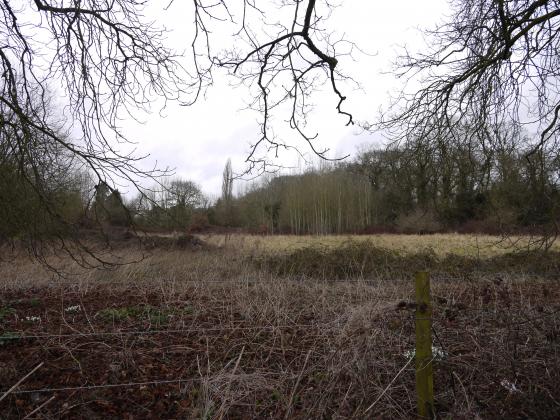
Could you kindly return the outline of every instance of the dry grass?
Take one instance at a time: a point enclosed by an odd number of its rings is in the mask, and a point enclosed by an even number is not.
[[[528,236],[518,236],[500,237],[485,235],[444,234],[420,235],[383,234],[371,235],[305,236],[286,235],[268,236],[233,234],[235,235],[203,235],[199,236],[206,242],[220,247],[227,247],[251,253],[292,251],[311,246],[337,248],[343,243],[348,241],[361,242],[370,242],[378,247],[405,253],[416,253],[428,251],[432,251],[437,255],[443,255],[448,254],[486,258],[510,252],[514,250],[525,250],[533,244],[536,239]],[[560,245],[557,241],[550,250],[560,251]]]
[[[0,410],[5,418],[21,418],[54,396],[40,411],[44,418],[360,418],[412,418],[415,412],[414,371],[410,364],[395,378],[408,361],[404,354],[414,346],[414,315],[410,260],[416,254],[392,248],[391,253],[406,259],[401,266],[377,264],[376,269],[341,277],[337,282],[329,271],[302,277],[301,273],[273,270],[256,262],[277,254],[285,240],[293,245],[281,255],[290,257],[299,249],[308,252],[302,237],[262,238],[231,237],[226,247],[197,250],[155,249],[140,263],[58,279],[23,257],[0,265],[2,279],[0,333],[0,391],[8,388],[40,362],[46,363],[19,388],[29,389],[183,379],[186,383],[49,393],[13,394],[0,403]],[[557,418],[560,413],[560,316],[560,289],[553,275],[543,277],[475,270],[466,275],[455,272],[435,272],[433,280],[435,346],[445,349],[446,357],[435,365],[436,407],[441,418]],[[10,340],[7,334],[75,334],[45,339]],[[317,249],[345,250],[340,238],[323,238],[328,245]],[[349,266],[354,252],[337,254],[338,266]],[[434,237],[410,237],[410,250]],[[404,245],[406,236],[383,236],[384,240]],[[114,336],[79,335],[80,333],[125,332]],[[138,258],[142,253],[124,248],[127,258]],[[64,309],[79,304],[81,311],[70,314]],[[508,391],[504,380],[514,384],[519,391]],[[367,416],[364,410],[381,396]],[[144,331],[148,334],[126,335],[126,331]],[[29,316],[40,317],[40,322],[25,321]],[[67,261],[66,271],[79,269]],[[210,239],[218,245],[224,237]]]

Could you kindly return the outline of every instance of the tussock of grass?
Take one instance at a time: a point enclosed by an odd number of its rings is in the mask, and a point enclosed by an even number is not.
[[[382,273],[397,273],[408,274],[420,270],[429,270],[445,274],[454,274],[510,272],[551,276],[560,274],[560,254],[556,251],[517,251],[485,258],[479,258],[468,255],[451,254],[439,255],[430,248],[417,252],[407,252],[379,247],[371,241],[355,241],[349,240],[334,248],[321,245],[313,245],[284,253],[262,254],[253,259],[258,267],[277,275],[288,276],[303,276],[313,278],[321,278],[342,279],[360,277],[375,277]]]
[[[168,249],[195,250],[199,250],[210,247],[207,244],[197,237],[189,234],[182,234],[176,237],[154,236],[143,238],[144,246],[149,249],[159,248]]]
[[[189,314],[193,309],[187,306],[176,308],[160,308],[147,305],[142,306],[132,306],[112,308],[105,308],[97,312],[96,317],[97,317],[106,322],[119,322],[134,319],[141,319],[146,320],[153,324],[159,325],[168,323],[169,319],[174,316],[177,315]]]

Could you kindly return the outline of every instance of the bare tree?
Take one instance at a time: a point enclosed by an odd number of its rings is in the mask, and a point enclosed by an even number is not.
[[[274,113],[286,112],[283,117],[313,154],[328,160],[340,160],[347,156],[329,158],[327,149],[320,148],[316,143],[318,135],[306,126],[307,117],[313,106],[311,99],[313,92],[324,85],[328,86],[335,98],[334,108],[347,126],[354,123],[352,115],[344,109],[345,96],[339,86],[342,81],[357,83],[339,70],[339,59],[353,55],[356,46],[342,36],[337,36],[325,24],[335,6],[329,1],[303,0],[283,0],[279,2],[258,2],[251,0],[214,2],[207,0],[195,0],[194,19],[196,30],[195,38],[192,45],[197,69],[204,77],[201,82],[210,78],[212,70],[217,67],[225,68],[243,85],[252,87],[252,96],[247,107],[260,113],[260,135],[250,146],[245,174],[255,170],[259,172],[278,170],[278,166],[267,157],[270,152],[276,157],[281,150],[291,150],[303,156],[304,147],[287,141],[275,135],[273,127]],[[229,21],[234,27],[235,45],[215,55],[212,48],[212,28],[215,23]],[[206,58],[205,64],[201,62],[201,56]]]
[[[233,198],[233,183],[234,179],[232,167],[231,163],[231,159],[228,159],[224,168],[222,179],[222,196],[220,202],[220,208],[223,213],[222,216],[222,223],[229,227],[233,224],[234,215]],[[226,234],[226,238],[228,237]]]
[[[147,18],[149,7],[144,0],[36,0],[18,3],[1,0],[0,5],[0,149],[13,162],[16,172],[30,187],[47,213],[63,222],[45,194],[47,163],[59,156],[65,156],[92,174],[96,181],[116,190],[120,179],[141,189],[141,179],[161,176],[162,171],[141,169],[138,163],[143,157],[132,153],[122,144],[129,141],[119,125],[121,118],[135,118],[137,110],[146,110],[154,99],[175,100],[185,105],[193,104],[211,83],[214,69],[225,68],[243,84],[253,84],[255,88],[249,107],[260,112],[261,131],[247,158],[247,170],[267,171],[271,166],[266,154],[271,151],[276,155],[280,149],[298,149],[275,136],[272,129],[273,111],[286,110],[289,124],[317,155],[327,159],[327,150],[318,149],[314,142],[317,136],[306,131],[305,120],[310,110],[309,98],[314,89],[327,82],[336,99],[335,109],[349,125],[353,122],[351,114],[343,109],[345,97],[337,83],[346,79],[339,71],[339,58],[352,53],[354,46],[343,38],[334,38],[324,24],[333,8],[332,3],[298,0],[271,2],[261,7],[254,0],[220,1],[194,0],[193,5],[193,32],[191,62],[187,64],[184,57],[165,46],[165,31]],[[235,43],[225,46],[214,45],[213,28],[227,24],[235,26]],[[51,112],[51,83],[58,81],[64,111],[63,118],[55,118]],[[226,52],[214,54],[214,49]]]
[[[127,140],[118,126],[119,119],[128,113],[145,106],[156,96],[168,99],[180,99],[182,94],[187,92],[189,79],[173,53],[163,45],[164,34],[142,16],[143,2],[134,0],[100,1],[89,0],[76,2],[69,6],[60,1],[50,2],[35,0],[32,5],[26,4],[17,7],[6,1],[0,2],[0,26],[4,41],[0,48],[0,60],[2,64],[2,76],[0,84],[0,100],[3,122],[0,128],[6,135],[5,140],[13,144],[14,153],[23,159],[31,159],[26,153],[33,132],[40,132],[49,142],[58,144],[83,161],[102,181],[115,176],[133,180],[152,173],[139,170],[135,164],[139,158],[118,151],[119,141]],[[60,80],[67,108],[64,114],[72,119],[64,123],[72,125],[72,135],[79,137],[73,141],[58,134],[48,113],[52,108],[49,103],[49,80]]]
[[[226,1],[217,2],[201,0],[193,1],[194,38],[192,42],[193,71],[186,71],[178,55],[164,45],[165,32],[144,16],[146,2],[138,0],[85,0],[68,4],[60,0],[35,0],[17,6],[5,1],[0,2],[0,26],[5,42],[0,49],[3,74],[0,85],[3,127],[17,127],[20,138],[9,137],[19,155],[25,156],[25,135],[35,129],[84,161],[99,179],[109,183],[111,177],[122,177],[132,182],[154,173],[140,170],[136,164],[140,158],[118,150],[119,142],[128,140],[119,128],[119,119],[147,106],[156,97],[179,101],[186,105],[192,104],[212,81],[212,72],[217,66],[227,68],[242,83],[253,83],[257,88],[249,106],[262,112],[260,138],[253,144],[247,160],[250,164],[248,169],[266,169],[267,163],[261,151],[296,148],[273,135],[271,127],[272,112],[283,104],[287,105],[289,125],[298,132],[316,154],[326,158],[326,150],[317,149],[314,144],[316,134],[305,133],[305,118],[310,110],[309,95],[327,81],[336,97],[336,110],[352,125],[352,115],[342,109],[345,98],[337,83],[347,78],[338,71],[339,58],[352,53],[355,46],[342,37],[334,38],[324,25],[334,6],[329,2],[294,0],[268,3],[261,6],[252,0]],[[73,142],[59,136],[46,116],[44,104],[49,80],[60,80],[67,104],[66,115],[72,117],[72,134],[81,137]],[[235,27],[235,43],[227,46],[213,44],[212,34],[214,27],[228,22]],[[214,54],[214,48],[226,52]]]
[[[396,62],[396,75],[408,82],[420,83],[396,98],[389,112],[385,114],[381,126],[391,130],[397,139],[409,138],[411,133],[423,135],[438,129],[453,135],[453,129],[468,123],[474,133],[482,133],[482,142],[488,138],[487,130],[506,124],[517,123],[537,132],[540,138],[535,142],[533,150],[556,144],[560,109],[560,71],[558,51],[560,40],[560,2],[543,0],[451,0],[452,12],[448,22],[432,30],[426,31],[428,50],[415,56],[407,51]]]
[[[222,200],[228,202],[232,200],[233,196],[233,174],[231,162],[231,159],[228,159],[224,168],[223,174],[222,189]]]
[[[203,201],[202,193],[200,187],[195,183],[193,181],[177,178],[170,181],[170,186],[168,190],[173,200],[173,205],[183,207],[195,208],[200,205]]]
[[[379,127],[387,131],[396,142],[409,144],[422,142],[434,151],[447,144],[477,142],[485,153],[492,153],[501,147],[495,140],[502,137],[497,133],[508,127],[515,127],[536,134],[526,151],[526,157],[537,172],[546,173],[545,162],[552,160],[559,154],[558,136],[560,128],[560,2],[549,0],[451,0],[451,13],[444,24],[425,32],[427,39],[426,51],[416,55],[407,51],[396,61],[396,73],[411,89],[402,91],[394,100],[389,110],[382,117]],[[558,233],[558,226],[554,221],[553,231]]]
[[[144,2],[133,0],[99,1],[89,0],[73,2],[35,0],[31,2],[0,2],[0,136],[2,159],[10,163],[13,172],[26,186],[27,195],[35,197],[38,208],[61,227],[53,239],[58,244],[50,249],[64,249],[74,256],[79,255],[92,257],[96,264],[104,264],[75,234],[75,229],[62,216],[49,195],[52,163],[61,160],[91,172],[96,179],[116,191],[115,182],[122,178],[138,186],[140,179],[162,174],[156,170],[141,170],[137,164],[141,157],[119,149],[126,140],[118,125],[119,119],[136,109],[145,107],[152,98],[178,99],[189,90],[188,77],[172,52],[163,45],[164,33],[143,17]],[[35,255],[41,257],[48,241],[32,229],[24,232]],[[60,81],[65,118],[57,118],[51,92],[52,81]],[[14,210],[9,203],[3,201],[2,206]],[[78,258],[83,265],[90,265],[82,258]],[[12,216],[18,218],[20,214],[12,211]],[[64,169],[64,165],[55,166]]]

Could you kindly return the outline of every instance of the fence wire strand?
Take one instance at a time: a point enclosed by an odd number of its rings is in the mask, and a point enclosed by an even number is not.
[[[15,390],[8,392],[15,395],[20,394],[46,393],[55,392],[63,392],[83,390],[108,389],[115,388],[137,387],[157,385],[164,385],[190,383],[203,380],[207,380],[207,378],[186,378],[182,379],[166,379],[141,382],[132,382],[126,383],[108,384],[73,386],[50,388]],[[250,378],[258,376],[294,376],[287,373],[263,372],[257,372],[255,373],[233,375],[238,378]],[[8,390],[4,391],[0,391],[0,394],[5,394]]]
[[[319,328],[323,329],[331,325],[330,324],[295,324],[279,325],[257,326],[218,327],[202,328],[175,329],[155,330],[116,331],[110,332],[94,332],[76,333],[54,334],[18,335],[9,335],[11,332],[5,332],[4,335],[0,335],[0,341],[9,340],[39,339],[60,338],[98,337],[109,336],[142,335],[171,334],[181,334],[229,331],[262,330],[270,330],[296,328],[299,329],[315,329]]]

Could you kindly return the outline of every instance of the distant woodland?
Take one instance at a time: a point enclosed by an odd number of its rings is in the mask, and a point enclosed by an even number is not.
[[[528,154],[525,145],[531,143],[521,130],[511,128],[487,134],[493,148],[484,149],[485,141],[462,139],[456,142],[442,142],[438,148],[427,148],[423,142],[416,146],[361,149],[353,159],[340,162],[324,162],[293,174],[270,174],[251,184],[235,179],[229,160],[224,170],[222,194],[218,200],[208,200],[200,186],[188,180],[167,177],[137,196],[123,198],[118,190],[105,183],[94,185],[92,176],[78,167],[61,153],[58,160],[47,164],[49,184],[35,191],[32,170],[25,180],[17,176],[15,162],[4,161],[0,167],[0,196],[12,205],[0,207],[0,233],[4,238],[57,236],[63,237],[100,224],[104,226],[132,226],[148,230],[201,232],[213,229],[236,229],[261,234],[327,234],[388,232],[427,233],[446,231],[495,233],[512,232],[539,232],[553,230],[560,203],[558,177],[560,161],[556,155]],[[244,192],[233,195],[233,186],[236,182]],[[48,201],[49,207],[42,206],[40,200]]]
[[[443,143],[439,148],[415,147],[371,148],[360,152],[353,160],[341,163],[325,164],[298,174],[272,176],[249,187],[245,193],[229,201],[222,198],[209,211],[209,221],[214,224],[240,227],[255,232],[302,234],[374,233],[379,232],[430,233],[445,231],[499,233],[518,232],[540,232],[554,230],[553,224],[557,218],[560,200],[557,176],[560,162],[558,156],[528,155],[525,145],[529,140],[518,131],[512,129],[489,134],[494,149],[484,150],[484,142],[464,140],[456,143]]]

